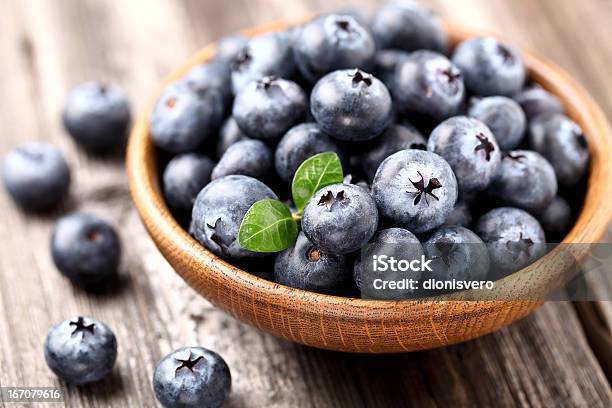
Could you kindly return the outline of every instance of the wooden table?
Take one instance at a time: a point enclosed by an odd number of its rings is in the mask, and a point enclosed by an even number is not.
[[[204,345],[224,355],[234,374],[230,407],[483,406],[610,406],[612,399],[610,384],[604,373],[612,364],[599,347],[597,357],[587,339],[593,340],[592,328],[606,323],[593,318],[593,309],[609,313],[609,304],[581,305],[549,303],[516,325],[474,341],[438,350],[391,356],[347,355],[308,348],[271,337],[241,323],[214,308],[183,283],[162,258],[146,234],[130,201],[122,159],[95,159],[80,152],[62,130],[60,112],[68,89],[85,79],[105,79],[126,88],[137,112],[167,73],[196,50],[224,34],[252,25],[345,5],[336,0],[161,1],[145,0],[84,1],[2,0],[0,10],[0,155],[24,139],[48,139],[62,148],[70,160],[74,177],[70,200],[64,208],[50,216],[28,216],[17,210],[5,194],[0,194],[0,386],[65,386],[50,373],[43,359],[42,344],[51,324],[75,314],[93,315],[113,326],[119,342],[119,357],[112,376],[99,384],[81,388],[67,387],[67,405],[76,407],[127,406],[155,406],[155,400],[150,383],[155,361],[174,348],[185,345]],[[448,17],[499,32],[557,61],[585,85],[612,118],[611,70],[612,64],[612,5],[607,1],[450,1],[432,4]],[[49,234],[57,216],[71,210],[91,211],[112,221],[119,229],[125,246],[121,280],[109,294],[88,294],[73,286],[56,271],[49,255]],[[364,1],[355,4],[368,11],[373,7]]]

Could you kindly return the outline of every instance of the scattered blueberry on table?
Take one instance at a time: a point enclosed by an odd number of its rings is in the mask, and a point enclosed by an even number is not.
[[[117,343],[114,333],[107,325],[91,317],[78,316],[61,322],[51,328],[46,338],[44,346],[44,353],[46,361],[51,370],[59,377],[69,383],[77,385],[81,385],[98,381],[104,378],[111,372],[117,357]]]
[[[120,240],[113,227],[103,220],[93,215],[82,213],[73,213],[62,217],[56,222],[51,239],[51,250],[53,261],[60,272],[76,284],[88,287],[103,284],[116,276],[120,261],[121,249]]]
[[[42,211],[56,207],[67,195],[71,182],[71,175],[69,166],[62,152],[53,145],[43,142],[30,142],[10,150],[4,159],[2,171],[2,178],[7,191],[16,203],[27,210]]]
[[[161,359],[155,369],[153,377],[153,387],[156,397],[163,406],[169,408],[218,408],[222,406],[230,393],[231,385],[231,375],[229,367],[221,356],[214,352],[202,347],[184,347],[178,349]]]
[[[90,81],[79,85],[70,91],[63,113],[63,120],[65,128],[78,144],[93,153],[105,153],[116,150],[122,146],[126,139],[131,117],[129,104],[125,93],[119,88],[113,85],[95,81]]]

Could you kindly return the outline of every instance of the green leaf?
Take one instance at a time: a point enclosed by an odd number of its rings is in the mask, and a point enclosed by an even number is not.
[[[293,218],[290,209],[284,204],[276,200],[270,199],[264,199],[254,203],[249,209],[245,215],[240,226],[238,238],[240,246],[245,249],[256,252],[279,252],[291,246],[296,239],[298,231],[297,223]]]
[[[303,162],[298,168],[293,179],[292,186],[292,190],[293,200],[299,212],[301,212],[310,198],[319,190],[329,185],[340,183],[343,181],[343,172],[341,163],[337,154],[333,152],[324,152],[313,156]]]

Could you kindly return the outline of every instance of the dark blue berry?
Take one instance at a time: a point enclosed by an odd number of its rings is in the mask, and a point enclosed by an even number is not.
[[[60,272],[76,284],[87,286],[91,286],[103,283],[116,276],[120,262],[121,250],[120,240],[113,227],[103,220],[95,216],[82,213],[73,213],[59,219],[54,228],[51,240],[51,249],[53,261]]]
[[[296,170],[305,160],[319,153],[330,151],[342,156],[340,149],[336,143],[330,137],[320,130],[319,126],[315,123],[303,123],[292,128],[284,135],[277,146],[275,154],[275,166],[277,174],[284,180],[288,182],[292,180]]]
[[[117,357],[117,342],[114,334],[108,326],[94,318],[78,316],[61,322],[51,328],[47,335],[44,347],[44,353],[47,364],[56,375],[68,383],[79,385],[95,382],[101,380],[111,372]]]
[[[360,141],[372,139],[380,134],[389,124],[392,118],[391,114],[392,110],[390,94],[384,84],[372,75],[358,69],[353,70],[339,70],[326,75],[317,82],[311,94],[310,100],[312,113],[316,121],[324,132],[338,139],[346,141]]]
[[[575,186],[588,171],[589,153],[587,140],[580,126],[563,114],[553,113],[540,115],[531,122],[530,128],[529,141],[532,148],[541,154],[550,162],[554,169],[559,183],[566,186]]]
[[[238,54],[246,45],[248,43],[248,39],[244,36],[239,34],[235,34],[237,35],[232,35],[221,38],[216,44],[215,57],[214,56],[215,61],[230,65],[232,61]]]
[[[560,242],[570,230],[571,224],[571,209],[567,201],[563,198],[559,196],[555,196],[548,206],[537,216],[540,223],[545,232],[547,239],[551,242]]]
[[[78,144],[90,151],[96,153],[103,153],[118,149],[124,145],[130,121],[130,108],[126,96],[122,90],[115,86],[92,81],[81,84],[70,91],[63,113],[63,120],[65,128]]]
[[[372,28],[379,48],[394,48],[409,51],[424,49],[434,50],[443,53],[447,52],[448,44],[448,38],[440,18],[429,9],[413,1],[394,1],[387,3],[380,8],[374,17],[372,24]]]
[[[536,152],[525,150],[514,150],[506,153],[502,160],[494,178],[487,191],[491,195],[505,204],[525,209],[533,214],[539,214],[548,206],[557,193],[557,182],[553,168],[547,160]]]
[[[334,184],[319,190],[308,202],[303,211],[302,220],[302,228],[307,238],[321,251],[332,254],[345,254],[360,249],[375,234],[378,224],[378,212],[374,200],[368,191],[358,186],[350,184]]]
[[[52,145],[41,142],[30,142],[9,151],[4,160],[2,175],[5,188],[18,205],[29,210],[47,210],[57,205],[67,195],[70,185],[71,177],[69,167],[61,151]]]
[[[478,120],[464,116],[457,116],[446,120],[438,125],[431,134],[427,146],[429,150],[443,157],[450,165],[456,175],[460,191],[467,194],[484,190],[489,184],[495,175],[501,159],[501,153],[495,138],[487,126]]]
[[[443,224],[453,209],[457,198],[458,191],[456,178],[449,164],[441,157],[436,154],[426,151],[410,149],[395,153],[383,161],[377,171],[372,186],[372,192],[382,216],[395,224],[400,225],[414,233],[419,233],[431,230]]]
[[[153,389],[158,400],[165,408],[220,408],[228,397],[231,390],[231,375],[228,365],[220,355],[203,347],[184,347],[176,350],[158,362],[153,377]]]
[[[399,270],[394,271],[390,269],[385,271],[375,270],[373,266],[373,256],[393,257],[397,260],[413,261],[421,259],[424,254],[423,248],[417,237],[408,230],[401,228],[389,228],[377,232],[370,242],[362,249],[360,257],[355,261],[354,270],[354,276],[355,282],[360,291],[360,297],[367,299],[405,299],[413,297],[418,293],[411,288],[399,289],[380,288],[375,281],[379,279],[390,281],[399,281],[403,279],[412,279],[417,282],[422,276],[422,271],[414,270],[403,271]]]
[[[264,140],[277,140],[292,126],[304,117],[308,106],[307,96],[298,84],[292,81],[271,76],[267,76],[252,82],[245,86],[237,95],[233,106],[232,115],[242,132],[249,137]]]
[[[387,49],[385,50],[381,50],[377,52],[374,59],[375,63],[374,73],[387,87],[393,93],[392,89],[395,87],[396,71],[397,66],[411,54],[404,51],[392,49]]]
[[[532,120],[539,115],[546,113],[563,113],[563,108],[559,99],[538,85],[532,85],[515,95],[514,98],[519,104],[523,110],[528,120]]]
[[[346,281],[349,273],[346,268],[344,256],[328,254],[316,247],[301,231],[294,245],[279,254],[276,258],[274,269],[274,281],[284,285],[299,289],[322,293],[332,293]]]
[[[526,117],[523,111],[517,102],[509,98],[501,96],[487,97],[475,101],[468,111],[468,115],[479,120],[489,127],[495,138],[499,146],[503,150],[509,150],[514,148],[519,145],[523,138],[526,128]]]
[[[488,246],[491,265],[491,278],[496,279],[518,270],[528,265],[543,255],[546,251],[544,231],[537,220],[524,210],[511,207],[500,207],[485,213],[477,222],[475,231]]]
[[[444,224],[446,226],[454,226],[456,225],[466,227],[466,228],[470,226],[472,222],[472,215],[469,207],[466,201],[460,198],[457,200],[453,209],[447,218]]]
[[[268,172],[272,166],[272,152],[269,147],[259,140],[243,140],[230,145],[212,171],[212,179],[215,180],[233,174],[237,174],[249,176],[256,178],[263,178]]]
[[[169,162],[164,171],[163,176],[163,187],[164,195],[169,207],[181,211],[187,211],[191,212],[195,198],[204,186],[210,182],[214,163],[207,156],[197,153],[185,153],[175,157]]]
[[[391,125],[383,132],[381,136],[375,139],[372,144],[360,158],[361,166],[370,180],[373,180],[375,174],[382,161],[392,154],[404,149],[415,149],[426,150],[426,140],[415,127],[407,125]]]
[[[275,32],[264,34],[251,38],[248,42],[238,53],[231,62],[232,74],[232,87],[235,95],[249,83],[267,76],[275,76],[283,78],[290,78],[295,70],[295,64],[292,49],[292,36],[287,32]]]
[[[231,175],[213,181],[204,188],[197,196],[193,207],[190,231],[199,242],[214,253],[225,258],[246,258],[262,256],[261,254],[243,249],[239,244],[237,239],[240,225],[244,216],[254,202],[267,198],[278,199],[275,193],[268,187],[257,179],[242,175]]]
[[[218,89],[213,87],[200,89],[183,81],[171,85],[164,91],[155,105],[150,121],[150,133],[154,143],[157,147],[172,153],[182,153],[195,150],[210,136],[216,132],[221,122],[223,111],[223,96]]]
[[[219,138],[217,146],[217,157],[220,158],[230,145],[239,141],[245,140],[249,139],[240,129],[233,118],[231,116],[226,119],[221,128],[219,132]]]
[[[213,88],[218,90],[223,97],[224,107],[228,104],[232,97],[231,80],[231,74],[228,66],[219,62],[209,62],[207,63],[198,65],[191,69],[185,76],[183,80],[193,88],[201,91]]]
[[[346,14],[324,14],[305,24],[300,30],[296,38],[294,46],[294,55],[297,67],[304,76],[312,82],[316,81],[324,75],[335,70],[351,68],[359,68],[367,70],[372,67],[376,47],[374,41],[368,29],[362,26],[353,16]]]
[[[439,280],[457,280],[461,281],[484,280],[488,274],[490,261],[487,248],[483,241],[473,231],[461,226],[444,226],[437,229],[431,234],[423,244],[427,259],[431,259],[431,276]]]
[[[518,92],[522,89],[526,76],[526,69],[521,55],[518,50],[491,37],[483,37],[465,40],[458,45],[454,51],[452,58],[453,63],[463,72],[465,84],[468,90],[477,95],[488,96],[501,95],[510,96]]]
[[[443,55],[432,51],[422,50],[416,51],[401,59],[395,68],[395,78],[392,82],[393,87],[391,89],[398,110],[403,113],[414,115],[423,115],[439,121],[459,113],[463,105],[465,94],[463,76],[460,70]]]

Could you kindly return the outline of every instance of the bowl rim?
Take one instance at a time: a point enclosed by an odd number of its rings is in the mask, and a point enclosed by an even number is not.
[[[170,251],[177,251],[188,256],[187,264],[217,265],[217,268],[199,268],[204,277],[221,269],[236,285],[249,285],[249,289],[256,291],[252,296],[286,296],[300,302],[341,304],[345,307],[369,310],[368,320],[377,320],[399,306],[404,310],[414,305],[432,302],[439,303],[441,298],[430,298],[403,300],[372,300],[317,293],[289,287],[259,277],[238,268],[210,252],[181,227],[166,205],[162,194],[154,147],[149,135],[149,118],[156,100],[166,86],[182,77],[193,67],[212,59],[216,45],[211,44],[199,51],[163,80],[161,85],[149,100],[133,126],[129,140],[126,161],[130,191],[137,210],[146,228],[165,258]],[[604,113],[584,88],[565,71],[545,57],[537,56],[524,47],[516,47],[521,50],[529,73],[529,79],[554,93],[562,102],[566,114],[581,125],[589,142],[590,161],[587,188],[580,213],[571,229],[562,242],[591,244],[600,240],[605,233],[612,214],[612,200],[606,198],[612,198],[612,173],[607,163],[612,163],[612,132]],[[503,40],[503,36],[470,28],[458,23],[444,21],[453,46],[462,39],[473,37],[492,36]],[[284,29],[306,21],[308,17],[290,21],[277,21],[242,31],[248,37],[259,34]],[[505,300],[485,300],[480,302],[484,308]],[[508,280],[532,269],[527,267],[501,280]],[[544,262],[553,256],[554,249],[533,264]],[[539,304],[543,302],[518,300],[524,302]],[[467,301],[448,298],[448,301]],[[595,138],[599,147],[595,150]],[[582,120],[590,117],[590,121]]]

